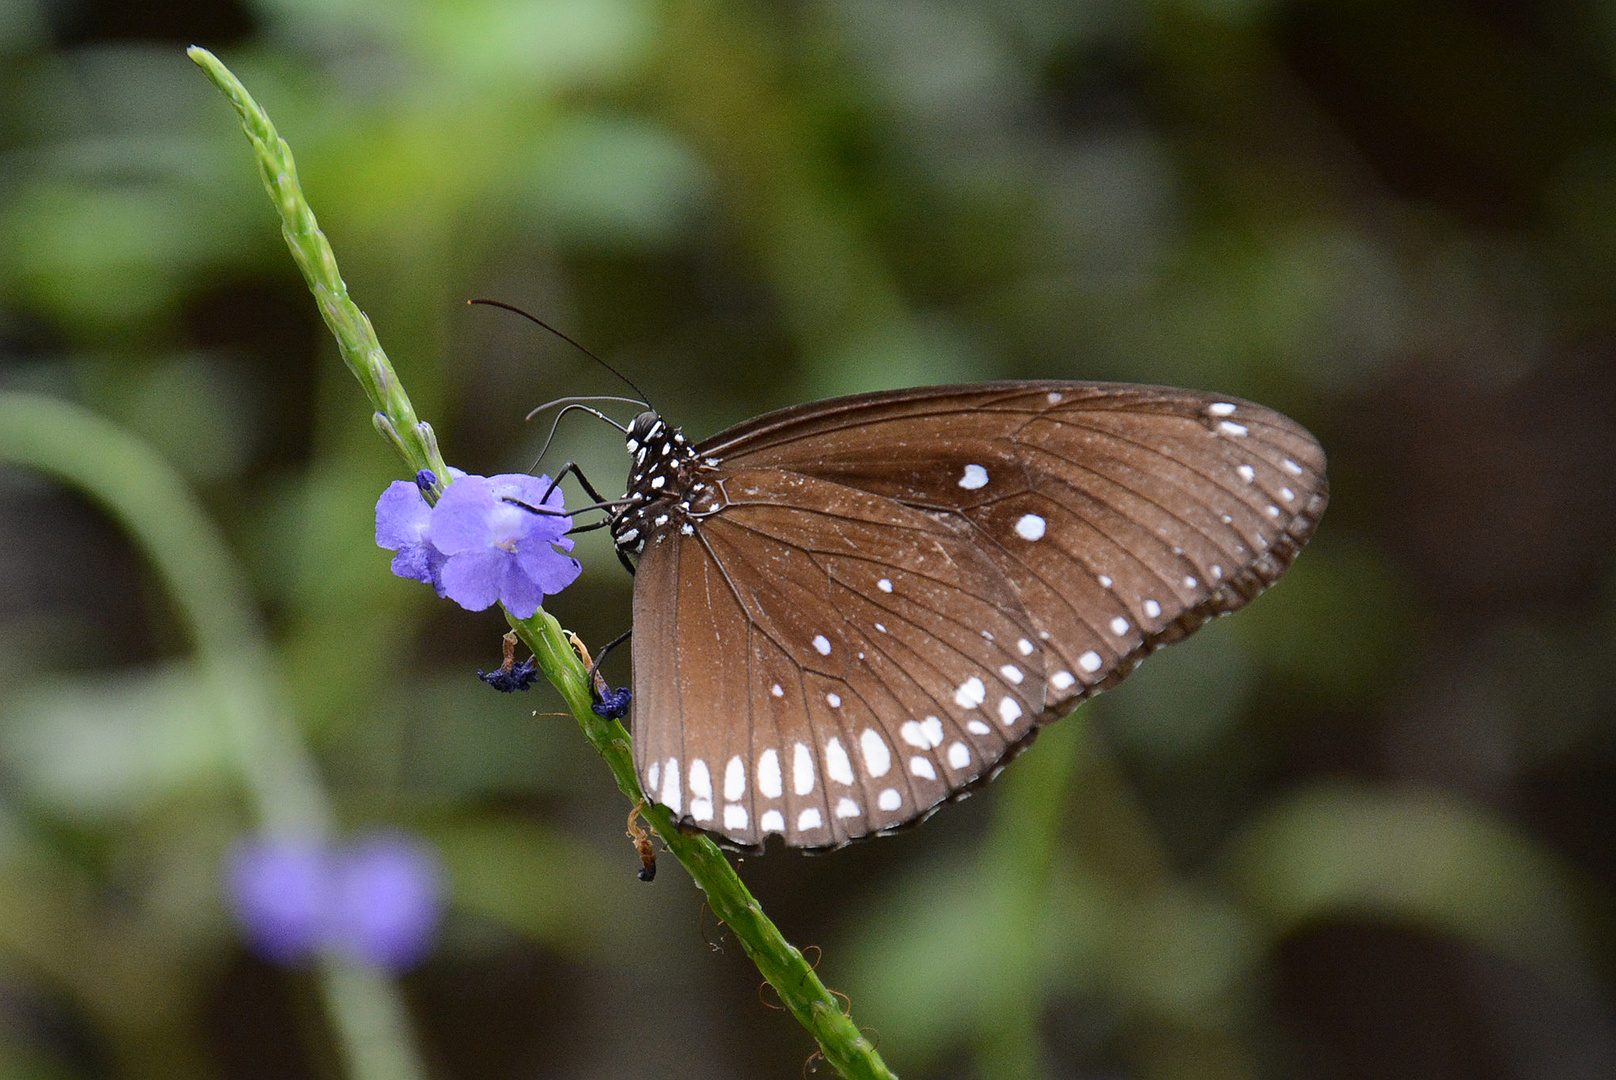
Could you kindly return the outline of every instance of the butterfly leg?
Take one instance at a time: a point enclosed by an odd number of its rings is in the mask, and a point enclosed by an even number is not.
[[[598,670],[606,658],[611,652],[630,638],[633,631],[631,629],[624,632],[603,646],[588,670],[587,678],[590,685],[593,686],[598,675]]]
[[[589,481],[576,462],[569,461],[558,470],[544,494],[540,504],[547,502],[550,496],[563,479],[569,474],[575,477],[580,485],[596,504],[604,504],[610,501],[600,494]]]

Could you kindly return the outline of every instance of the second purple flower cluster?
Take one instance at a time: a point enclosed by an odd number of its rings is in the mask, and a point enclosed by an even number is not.
[[[231,908],[252,946],[269,961],[288,966],[304,964],[320,951],[334,951],[369,966],[396,971],[407,969],[429,952],[437,924],[444,890],[443,871],[435,851],[424,842],[402,833],[381,832],[341,845],[300,837],[259,837],[238,842],[226,861],[225,889]]]

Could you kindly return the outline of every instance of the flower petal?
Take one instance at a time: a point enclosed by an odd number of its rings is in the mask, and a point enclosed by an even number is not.
[[[499,599],[506,565],[510,558],[505,552],[490,547],[449,556],[440,571],[443,594],[468,610],[477,611],[486,609]]]
[[[525,540],[515,553],[515,559],[522,571],[545,594],[557,593],[577,579],[581,572],[581,566],[576,559],[556,550],[550,543],[541,539],[529,537]]]
[[[541,606],[545,594],[538,584],[525,572],[521,564],[516,558],[508,556],[504,559],[499,591],[500,600],[513,616],[519,619],[530,618]]]
[[[427,536],[438,549],[451,556],[488,548],[494,543],[494,532],[490,520],[499,504],[494,495],[488,478],[468,474],[449,485],[433,509]]]
[[[379,547],[396,551],[407,547],[424,543],[431,511],[416,485],[407,481],[393,481],[382,494],[376,506],[376,542]]]

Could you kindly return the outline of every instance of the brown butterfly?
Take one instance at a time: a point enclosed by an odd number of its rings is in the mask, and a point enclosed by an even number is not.
[[[1245,604],[1280,577],[1316,527],[1327,502],[1324,453],[1306,429],[1272,410],[1237,399],[1163,387],[1075,382],[1000,382],[858,395],[772,412],[695,445],[648,410],[626,432],[632,467],[624,499],[613,504],[608,524],[621,557],[637,559],[634,599],[635,764],[646,793],[682,820],[739,847],[755,847],[776,833],[791,847],[828,848],[920,820],[950,798],[993,775],[1046,724],[1124,678],[1146,654]]]

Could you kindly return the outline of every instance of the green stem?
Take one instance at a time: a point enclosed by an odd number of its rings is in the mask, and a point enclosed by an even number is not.
[[[240,774],[252,799],[256,820],[270,834],[323,837],[330,833],[333,814],[294,724],[275,697],[279,678],[244,586],[245,572],[233,561],[226,543],[191,496],[182,478],[144,442],[89,411],[45,396],[0,393],[0,460],[36,468],[84,491],[120,523],[157,572],[193,645],[201,677],[211,690]],[[417,1060],[397,986],[377,971],[342,969],[329,960],[321,970],[321,985],[355,1080],[409,1080],[426,1075]]]
[[[233,103],[257,154],[264,181],[282,219],[284,236],[350,366],[378,410],[377,425],[414,469],[431,468],[440,479],[446,475],[427,424],[419,422],[368,321],[349,300],[332,253],[300,191],[291,152],[260,107],[222,63],[204,49],[192,47],[189,54]],[[644,816],[706,895],[715,914],[727,924],[788,1009],[817,1040],[828,1062],[850,1080],[882,1080],[893,1075],[804,957],[768,919],[716,845],[706,836],[681,833],[665,808],[646,801]],[[620,723],[595,716],[584,667],[556,620],[543,610],[526,620],[510,620],[548,678],[563,695],[588,741],[603,758],[626,798],[636,803],[645,798],[633,769],[630,736]]]

